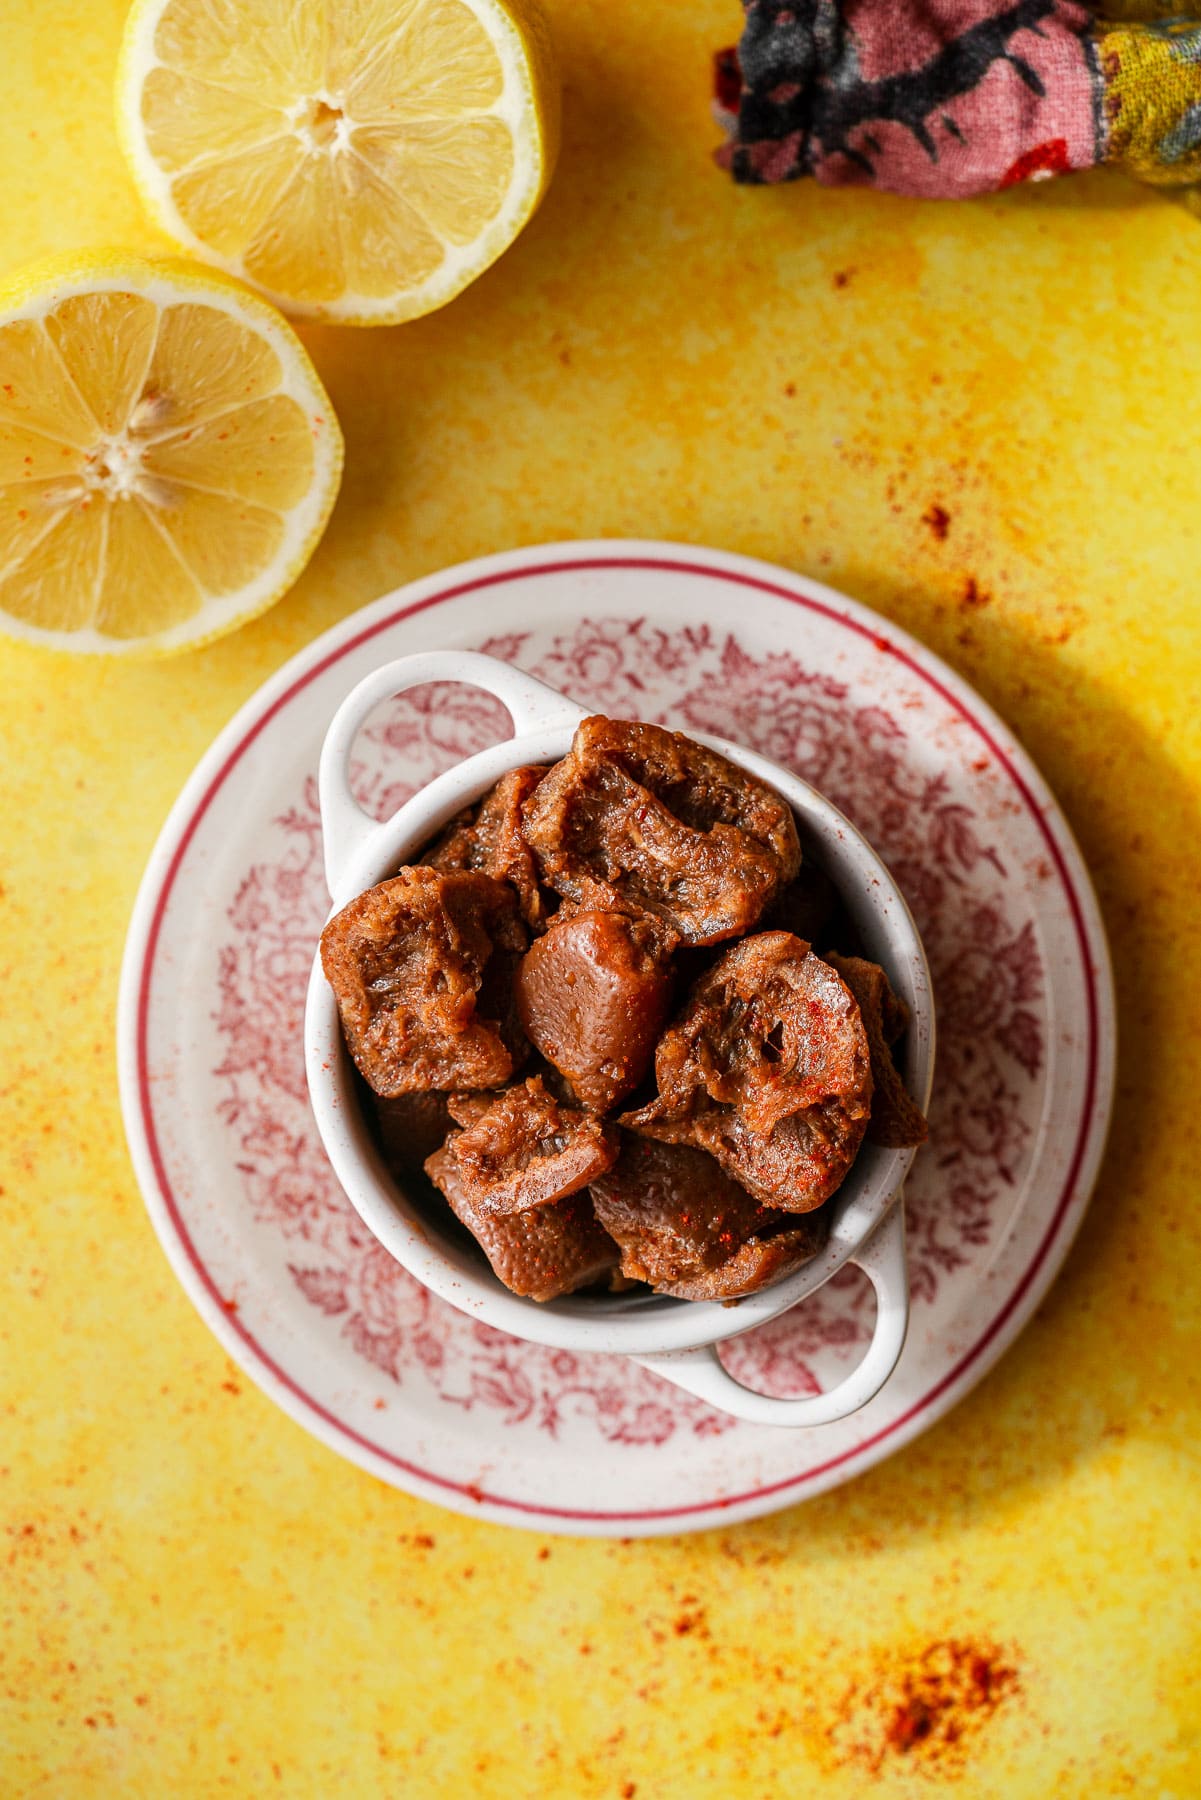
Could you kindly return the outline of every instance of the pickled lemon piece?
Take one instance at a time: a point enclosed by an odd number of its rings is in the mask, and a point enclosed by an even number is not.
[[[100,254],[31,270],[0,294],[0,630],[56,647],[89,652],[160,652],[198,644],[264,610],[292,584],[314,548],[336,496],[342,461],[341,433],[316,374],[290,326],[256,296],[206,269]]]

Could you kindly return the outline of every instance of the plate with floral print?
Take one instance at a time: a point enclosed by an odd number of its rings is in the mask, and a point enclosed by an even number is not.
[[[467,1514],[544,1531],[630,1536],[698,1529],[764,1514],[835,1486],[900,1449],[968,1393],[1015,1338],[1054,1278],[1084,1214],[1104,1144],[1114,1087],[1114,1010],[1107,948],[1090,881],[1055,800],[1007,728],[961,679],[891,623],[815,582],[752,560],[678,545],[604,541],[509,552],[429,577],[354,614],[293,659],[246,704],[204,758],[171,813],[145,873],[126,947],[119,1016],[122,1095],[131,1150],[151,1218],[182,1284],[226,1350],[286,1412],[332,1448],[396,1486]],[[315,779],[320,744],[338,703],[372,668],[416,650],[470,648],[505,658],[598,711],[721,735],[796,771],[850,816],[887,862],[915,913],[933,972],[939,1041],[930,1135],[906,1187],[913,1322],[901,1361],[880,1394],[852,1418],[803,1431],[753,1425],[714,1411],[625,1358],[575,1355],[513,1339],[462,1315],[418,1285],[363,1227],[326,1162],[307,1103],[303,1045],[304,990],[327,904]],[[437,683],[392,701],[366,721],[352,768],[360,803],[383,819],[433,776],[512,731],[500,703],[475,688]],[[852,1268],[785,1315],[723,1347],[738,1379],[772,1394],[814,1393],[846,1375],[871,1340],[872,1288]]]

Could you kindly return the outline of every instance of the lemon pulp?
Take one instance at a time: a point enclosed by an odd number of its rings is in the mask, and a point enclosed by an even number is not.
[[[23,304],[0,316],[0,609],[9,630],[79,649],[166,648],[212,635],[267,605],[294,579],[322,527],[337,488],[342,443],[329,404],[297,339],[261,302],[226,283],[171,277],[146,264],[34,285]]]
[[[123,140],[142,194],[157,218],[180,242],[259,287],[287,309],[359,323],[392,321],[444,304],[500,253],[528,220],[549,178],[557,136],[558,85],[547,30],[536,0],[139,0],[128,22],[117,96]]]

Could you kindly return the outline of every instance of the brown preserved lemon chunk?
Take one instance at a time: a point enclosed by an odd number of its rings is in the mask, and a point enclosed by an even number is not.
[[[739,1107],[753,1129],[768,1132],[775,1123],[836,1093],[865,1099],[871,1092],[867,1043],[857,1004],[838,974],[800,939],[782,931],[754,935],[727,949],[693,985],[685,1008],[660,1041],[655,1062],[661,1105],[677,1115],[709,1102]]]
[[[445,870],[473,870],[510,883],[517,892],[521,914],[526,924],[534,931],[544,928],[547,915],[545,897],[539,885],[536,864],[521,831],[521,808],[547,772],[542,766],[524,766],[507,773],[477,806],[458,817],[422,859],[423,863]]]
[[[851,1169],[866,1131],[868,1102],[862,1102],[862,1111],[850,1111],[840,1099],[832,1098],[784,1119],[766,1133],[751,1128],[737,1109],[717,1107],[697,1117],[691,1139],[714,1156],[728,1173],[763,1203],[794,1213],[806,1213],[820,1206],[836,1192]]]
[[[322,966],[336,997],[347,1043],[361,1073],[378,1095],[392,1096],[417,1090],[496,1087],[507,1081],[528,1051],[511,1007],[512,971],[528,940],[512,889],[484,875],[410,867],[354,899],[326,925],[321,941]]]
[[[683,1012],[661,1039],[654,1059],[658,1094],[649,1105],[622,1118],[621,1124],[662,1141],[693,1144],[714,1154],[728,1174],[764,1203],[792,1211],[807,1211],[821,1204],[840,1185],[857,1154],[867,1123],[873,1089],[868,1044],[857,1003],[835,971],[791,933],[769,931],[730,947],[694,985]]]
[[[606,1113],[635,1089],[646,1072],[670,1008],[672,976],[662,929],[656,921],[613,913],[571,909],[552,921],[545,935],[535,941],[518,967],[515,988],[519,1018],[530,1041],[568,1080],[583,1105],[598,1113]]]
[[[748,1297],[789,1275],[807,1263],[824,1247],[830,1223],[825,1211],[780,1216],[792,1219],[792,1224],[749,1238],[730,1259],[715,1269],[660,1285],[656,1291],[680,1299],[726,1303]]]
[[[605,759],[621,768],[662,801],[683,823],[698,831],[709,831],[718,823],[737,828],[772,852],[778,863],[780,881],[791,881],[799,870],[801,858],[794,820],[786,802],[767,785],[737,767],[723,755],[682,734],[651,724],[614,721],[596,717],[581,722],[572,750],[588,760]]]
[[[604,910],[638,910],[663,918],[687,944],[707,945],[752,930],[782,883],[792,879],[800,867],[800,849],[791,812],[780,796],[715,752],[661,727],[591,717],[580,723],[569,755],[552,769],[522,809],[523,829],[545,883],[580,906]]]
[[[429,1158],[426,1170],[458,1218],[476,1238],[500,1281],[516,1294],[544,1302],[595,1283],[618,1267],[618,1248],[597,1221],[588,1193],[581,1191],[555,1203],[500,1215],[480,1207],[464,1188],[461,1169],[448,1149]]]
[[[463,1194],[481,1214],[495,1215],[524,1211],[559,1200],[583,1188],[612,1164],[618,1153],[617,1133],[586,1112],[563,1105],[547,1091],[538,1076],[494,1096],[467,1095],[462,1105],[457,1095],[450,1100],[450,1114],[466,1127],[447,1138],[445,1155],[455,1167]]]
[[[807,1262],[824,1240],[824,1224],[812,1218],[799,1225],[796,1216],[761,1204],[728,1177],[710,1155],[688,1146],[661,1143],[626,1136],[618,1163],[591,1184],[592,1199],[600,1222],[622,1248],[621,1275],[650,1283],[657,1291],[682,1298],[724,1300],[744,1297]]]
[[[846,957],[831,953],[828,960],[854,995],[861,1012],[868,1040],[874,1087],[870,1117],[866,1134],[869,1140],[887,1148],[907,1148],[923,1144],[929,1134],[926,1119],[905,1088],[892,1055],[891,1046],[908,1026],[908,1008],[894,993],[882,967],[857,957]]]

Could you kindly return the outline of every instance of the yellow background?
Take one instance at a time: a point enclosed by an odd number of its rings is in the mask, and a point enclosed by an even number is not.
[[[9,1796],[628,1796],[698,1800],[787,1795],[1201,1795],[1198,1515],[1199,796],[1197,555],[1201,522],[1201,225],[1161,198],[1104,173],[953,208],[813,190],[737,191],[709,163],[708,53],[737,32],[737,0],[558,0],[553,9],[565,75],[565,148],[551,197],[514,251],[445,313],[385,333],[305,332],[347,432],[347,480],[327,537],[295,592],[262,621],[200,653],[142,668],[0,650],[3,816],[0,921],[0,1795]],[[643,1544],[549,1540],[469,1522],[391,1491],[319,1447],[234,1371],[178,1289],[141,1210],[118,1121],[112,1028],[119,954],[138,875],[172,798],[215,732],[270,672],[325,627],[393,585],[473,554],[549,538],[606,534],[676,537],[766,556],[829,581],[906,625],[978,685],[1020,734],[1062,798],[1095,874],[1115,952],[1123,1039],[1115,1133],[1097,1198],[1063,1275],[1018,1345],[965,1404],[915,1445],[841,1492],[737,1530]],[[119,0],[4,0],[0,8],[0,264],[105,240],[152,246],[117,151],[109,97],[123,9]],[[1021,1682],[949,1766],[898,1752],[873,1773],[835,1724],[870,1688],[946,1637],[998,1645]],[[945,543],[922,520],[934,502],[952,515]]]

